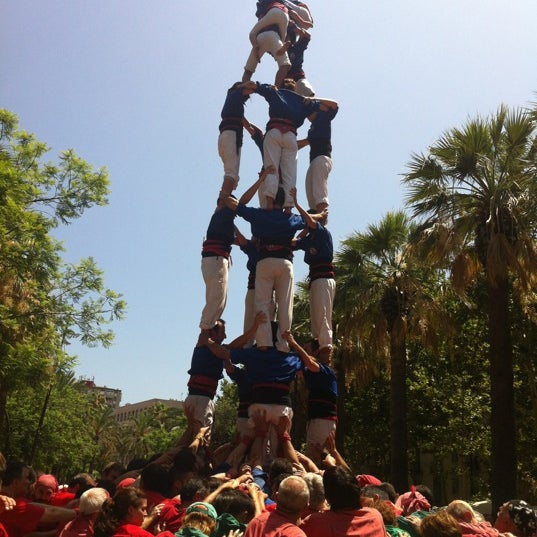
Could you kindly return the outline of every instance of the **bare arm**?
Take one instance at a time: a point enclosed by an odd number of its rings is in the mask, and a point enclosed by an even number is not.
[[[309,145],[309,141],[306,137],[305,139],[297,140],[297,145],[299,150]]]
[[[335,460],[337,466],[342,466],[349,470],[350,468],[344,459],[338,451],[336,447],[335,438],[335,433],[333,430],[328,437],[325,443],[326,448],[329,453]]]
[[[258,327],[266,321],[266,315],[262,312],[257,312],[252,326],[245,333],[234,340],[227,346],[231,349],[236,349],[241,348],[254,336],[256,332]]]
[[[307,369],[313,372],[320,372],[320,367],[319,363],[302,348],[296,341],[293,336],[291,332],[287,330],[283,333],[283,337],[289,344],[292,349],[298,354],[304,365]]]
[[[254,182],[250,188],[246,191],[243,194],[240,198],[238,203],[244,205],[248,204],[258,190],[261,183],[265,180],[266,176],[270,174],[275,173],[275,168],[272,166],[268,166],[270,167],[265,168],[260,172],[258,180]]]
[[[290,193],[293,200],[295,206],[306,223],[307,227],[313,229],[317,228],[316,222],[308,212],[302,207],[300,205],[297,200],[297,191],[295,187],[290,189]]]
[[[247,240],[245,236],[241,233],[239,229],[235,226],[235,244],[236,244],[242,247],[246,245],[248,241]]]
[[[210,351],[217,357],[223,360],[230,360],[230,350],[227,348],[214,342],[213,340],[209,339],[207,345]]]
[[[75,510],[52,506],[36,503],[35,505],[46,508],[40,520],[40,523],[58,523],[67,522],[75,518],[76,514]]]

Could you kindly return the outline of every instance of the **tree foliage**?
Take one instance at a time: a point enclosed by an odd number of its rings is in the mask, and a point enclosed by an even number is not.
[[[62,152],[56,163],[43,160],[49,148],[32,134],[19,130],[17,116],[6,110],[0,110],[0,437],[4,440],[2,448],[8,452],[13,443],[5,432],[5,420],[8,398],[31,384],[37,389],[56,382],[58,374],[73,362],[64,349],[75,339],[87,345],[110,345],[113,333],[105,326],[111,321],[122,317],[126,305],[117,293],[105,287],[103,274],[90,257],[75,264],[65,264],[62,259],[62,245],[53,236],[54,229],[72,222],[93,206],[106,204],[109,184],[108,175],[104,167],[96,170],[72,150]]]

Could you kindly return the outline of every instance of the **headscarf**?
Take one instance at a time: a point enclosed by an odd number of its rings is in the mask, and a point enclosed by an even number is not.
[[[398,497],[396,501],[396,506],[402,509],[402,513],[405,517],[417,511],[430,511],[431,506],[425,497],[421,493],[417,492],[415,486],[412,486],[410,491],[403,494]]]
[[[514,523],[521,532],[524,537],[530,537],[537,532],[537,515],[533,508],[526,502],[522,500],[510,500],[507,505],[509,515]]]

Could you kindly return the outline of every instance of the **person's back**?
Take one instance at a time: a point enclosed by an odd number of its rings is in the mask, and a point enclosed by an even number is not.
[[[94,533],[94,522],[101,507],[104,502],[109,496],[107,491],[102,488],[95,487],[88,490],[82,494],[80,498],[79,511],[76,517],[63,528],[58,537],[93,537]]]
[[[345,536],[358,537],[386,537],[386,532],[381,514],[377,510],[370,508],[362,508],[360,502],[360,488],[354,475],[345,468],[339,466],[327,469],[323,477],[323,482],[327,500],[331,507],[329,511],[314,513],[305,520],[301,527],[308,537],[341,537]]]

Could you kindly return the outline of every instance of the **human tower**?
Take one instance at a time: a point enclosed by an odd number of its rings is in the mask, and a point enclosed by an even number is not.
[[[335,291],[332,238],[326,226],[328,214],[328,177],[332,168],[331,123],[338,111],[337,101],[317,97],[303,69],[304,55],[309,43],[313,19],[307,4],[297,0],[259,0],[256,4],[257,21],[249,35],[252,48],[246,63],[242,80],[228,88],[222,111],[217,148],[223,164],[223,179],[216,208],[210,219],[202,249],[202,273],[206,288],[206,298],[200,321],[200,334],[193,354],[185,406],[194,420],[210,428],[213,421],[213,400],[224,368],[238,386],[241,403],[237,422],[239,433],[247,438],[253,435],[253,417],[261,414],[271,430],[277,427],[281,417],[292,418],[292,404],[289,394],[289,386],[298,371],[303,371],[310,394],[308,405],[308,447],[322,445],[336,424],[336,379],[330,364],[332,353],[332,308]],[[247,255],[249,275],[244,317],[244,335],[224,347],[225,323],[221,318],[226,304],[231,248],[236,244]],[[293,308],[293,253],[303,249],[305,262],[309,267],[311,341],[307,351],[295,341],[291,332]],[[238,198],[234,194],[240,179],[240,159],[245,129],[263,153],[263,164],[258,180]],[[244,117],[245,104],[255,93],[268,102],[268,121],[264,132]],[[310,161],[305,180],[308,211],[297,200],[297,150],[308,145]],[[258,64],[267,54],[278,64],[274,85],[251,81]],[[251,224],[251,237],[244,236],[235,225],[237,215]],[[311,122],[306,138],[297,141],[297,131],[307,119]],[[274,451],[277,440],[274,435],[269,443]],[[259,207],[250,206],[257,193]]]

